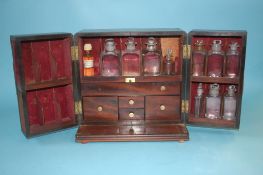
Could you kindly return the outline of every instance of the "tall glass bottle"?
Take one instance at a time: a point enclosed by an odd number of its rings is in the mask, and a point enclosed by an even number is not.
[[[194,112],[194,116],[197,118],[199,118],[201,114],[203,99],[203,92],[202,83],[199,83],[197,90],[197,95],[195,97],[195,101]]]
[[[122,75],[125,76],[138,76],[140,75],[141,65],[140,51],[138,50],[136,50],[136,42],[135,44],[134,39],[135,38],[129,37],[127,42],[126,43],[126,51],[125,49],[122,53]]]
[[[164,67],[164,71],[163,69],[165,75],[170,75],[174,74],[175,68],[174,69],[175,64],[174,66],[174,61],[172,59],[172,51],[171,49],[167,49],[167,53],[165,57]]]
[[[197,40],[195,44],[195,49],[193,50],[192,57],[192,75],[195,76],[202,76],[204,75],[205,67],[205,62],[206,52],[204,48],[204,45],[203,40]]]
[[[143,63],[144,75],[155,76],[159,75],[160,74],[161,66],[161,53],[156,47],[157,43],[154,37],[149,37],[147,42],[146,45],[147,45],[146,50],[143,51]]]
[[[226,66],[226,76],[232,78],[237,77],[239,72],[239,67],[240,55],[238,49],[237,49],[239,46],[237,42],[234,42],[229,45],[229,49],[226,55],[227,56],[226,61],[227,61]]]
[[[222,41],[220,40],[214,40],[212,45],[212,49],[208,52],[207,69],[207,72],[208,76],[213,77],[222,77],[223,70],[224,58],[224,51],[222,51]]]
[[[84,47],[85,55],[84,53],[83,60],[83,75],[86,76],[94,76],[94,58],[91,54],[90,52],[92,49],[92,45],[90,44],[85,44]]]
[[[105,42],[105,46],[104,50],[101,55],[101,75],[104,76],[119,76],[120,74],[120,55],[118,50],[116,50],[116,45],[113,39],[106,39]]]
[[[236,97],[235,93],[236,89],[234,85],[230,85],[227,90],[228,92],[224,97],[224,107],[223,118],[227,120],[235,120],[236,116],[235,117],[236,113]]]
[[[219,94],[219,85],[217,84],[211,84],[210,87],[209,91],[209,95],[206,98],[206,112],[205,117],[211,119],[219,119],[220,117],[220,110],[221,102],[221,98]]]

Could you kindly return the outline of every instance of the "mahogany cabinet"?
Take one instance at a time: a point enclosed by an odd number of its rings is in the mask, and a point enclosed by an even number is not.
[[[185,141],[190,139],[186,125],[239,129],[243,84],[246,44],[246,31],[217,31],[195,30],[187,33],[179,29],[153,29],[123,31],[97,30],[84,30],[73,35],[69,33],[61,33],[11,36],[11,42],[13,54],[13,62],[22,132],[28,137],[34,136],[75,126],[79,126],[76,136],[76,141],[82,143],[97,141],[160,141],[164,140]],[[119,51],[123,51],[128,37],[133,37],[137,43],[136,47],[141,50],[145,49],[145,43],[148,37],[154,37],[157,41],[157,48],[161,50],[162,64],[167,48],[173,49],[173,57],[177,71],[173,75],[143,76],[122,76],[106,77],[100,75],[100,55],[104,48],[104,41],[109,38],[113,38]],[[198,40],[203,40],[207,52],[211,47],[212,40],[222,40],[222,49],[226,51],[229,43],[235,41],[239,44],[240,60],[238,67],[238,75],[234,78],[225,77],[223,72],[223,77],[209,77],[206,73],[201,76],[192,76],[192,52],[195,47],[194,43]],[[216,83],[220,85],[220,94],[223,98],[228,85],[235,85],[237,89],[236,120],[212,119],[204,118],[204,104],[199,118],[194,116],[194,100],[199,82],[203,84],[204,96],[208,94],[209,84]],[[86,43],[93,45],[91,53],[94,58],[95,75],[88,77],[83,75],[83,48]],[[204,66],[207,70],[207,60]],[[224,72],[226,62],[224,58]]]

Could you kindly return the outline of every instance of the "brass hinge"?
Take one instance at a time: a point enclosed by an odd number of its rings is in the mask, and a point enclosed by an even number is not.
[[[79,55],[78,52],[78,46],[71,46],[71,56],[72,60],[78,60],[79,59],[78,56]]]
[[[182,100],[181,109],[182,113],[188,113],[189,107],[189,101],[187,100]]]
[[[81,101],[77,101],[74,103],[75,107],[75,114],[78,115],[82,114],[82,105]]]
[[[183,58],[186,59],[190,59],[191,55],[191,45],[183,45]]]

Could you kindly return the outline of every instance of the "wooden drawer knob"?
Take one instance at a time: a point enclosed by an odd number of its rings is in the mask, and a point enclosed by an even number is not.
[[[133,105],[135,103],[134,100],[130,99],[129,102],[130,105]]]
[[[130,118],[132,118],[136,115],[132,112],[130,112],[129,115]]]
[[[160,89],[161,91],[165,91],[166,90],[166,86],[161,86]]]
[[[165,105],[160,105],[160,110],[163,111],[166,109]]]
[[[103,111],[103,107],[102,106],[98,106],[97,110],[100,112]]]

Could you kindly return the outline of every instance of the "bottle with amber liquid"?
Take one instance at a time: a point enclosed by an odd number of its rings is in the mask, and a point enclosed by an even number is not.
[[[222,41],[220,40],[214,40],[212,46],[211,50],[208,53],[207,68],[207,72],[208,76],[213,77],[222,77],[224,61],[224,51],[222,49]]]
[[[206,98],[206,112],[205,117],[211,119],[220,119],[221,100],[221,96],[219,94],[219,85],[217,84],[211,84],[210,87],[209,91],[209,95]]]
[[[94,76],[94,58],[91,54],[92,46],[91,44],[85,44],[84,47],[85,55],[84,53],[83,60],[83,75],[86,76]]]
[[[167,53],[165,57],[164,66],[164,74],[167,75],[173,75],[175,71],[174,65],[175,67],[174,61],[172,59],[172,51],[171,49],[167,49]]]
[[[238,49],[239,46],[237,42],[234,42],[229,45],[229,49],[226,55],[226,76],[232,78],[234,78],[238,76],[239,70],[240,55]]]
[[[192,76],[203,76],[205,71],[205,62],[206,52],[204,48],[204,44],[203,40],[197,40],[195,44],[193,45],[195,45],[195,49],[193,50],[192,57]]]
[[[161,53],[158,49],[157,51],[157,43],[154,37],[149,37],[147,42],[146,45],[147,45],[146,50],[144,50],[142,55],[143,57],[143,65],[144,75],[149,76],[155,76],[160,75],[161,67]]]
[[[105,45],[104,50],[101,54],[101,58],[100,65],[101,75],[104,76],[119,76],[121,73],[120,68],[121,70],[120,61],[120,52],[116,49],[116,45],[114,41],[114,39],[106,39],[105,41]]]
[[[140,51],[136,49],[136,44],[133,37],[129,37],[127,42],[126,43],[126,48],[122,53],[122,75],[125,76],[140,76],[141,68],[141,58]]]
[[[227,93],[224,97],[224,107],[223,118],[226,120],[235,120],[236,116],[235,118],[236,112],[236,97],[235,93],[236,89],[234,85],[230,85],[227,90],[228,91]]]

